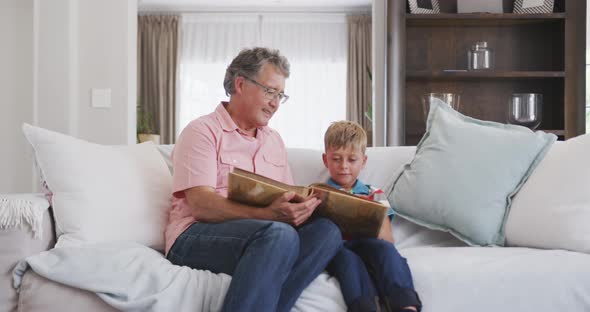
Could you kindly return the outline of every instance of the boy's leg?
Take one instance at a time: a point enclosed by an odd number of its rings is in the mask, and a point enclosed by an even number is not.
[[[299,240],[299,255],[292,269],[283,285],[283,287],[280,297],[277,311],[289,312],[302,292],[326,267],[329,262],[342,246],[341,232],[337,226],[330,220],[323,218],[318,218],[311,221],[298,230]]]
[[[338,279],[343,296],[350,312],[363,311],[376,311],[375,297],[377,293],[364,263],[360,257],[345,246],[343,246],[338,253],[332,260],[327,267],[329,273]]]
[[[417,293],[415,292],[411,273],[408,265],[406,259],[401,256],[393,244],[384,240],[376,239],[362,239],[347,243],[347,246],[361,257],[370,272],[374,273],[375,282],[378,289],[382,292],[389,304],[394,310],[398,310],[403,307],[414,306],[419,310],[421,309],[421,303]]]
[[[196,269],[209,270],[215,273],[224,273],[232,275],[232,280],[224,301],[223,311],[277,311],[277,306],[283,284],[287,278],[298,255],[299,249],[299,240],[297,231],[289,225],[279,222],[247,219],[224,222],[216,224],[198,223],[193,224],[179,236],[168,254],[168,259],[173,263],[179,265],[185,265]]]

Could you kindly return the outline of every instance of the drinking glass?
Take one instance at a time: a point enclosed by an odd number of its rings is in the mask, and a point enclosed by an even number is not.
[[[508,118],[508,122],[512,124],[524,126],[534,130],[540,125],[542,116],[542,94],[534,93],[516,93],[511,96],[509,103]]]
[[[430,108],[430,104],[433,99],[437,99],[441,100],[446,103],[452,108],[457,111],[461,110],[460,109],[460,94],[452,93],[426,93],[421,96],[423,110],[424,120],[425,121],[427,120]]]

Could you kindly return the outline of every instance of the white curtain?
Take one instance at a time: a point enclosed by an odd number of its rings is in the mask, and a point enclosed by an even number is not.
[[[178,133],[193,119],[204,114],[211,113],[220,100],[227,100],[223,87],[223,79],[226,67],[242,48],[261,46],[279,49],[291,62],[291,74],[286,83],[285,93],[290,96],[289,101],[282,105],[271,121],[270,126],[279,131],[287,146],[323,149],[323,134],[332,121],[346,119],[346,62],[347,44],[346,23],[345,14],[224,14],[199,14],[183,14],[180,66],[180,93]]]

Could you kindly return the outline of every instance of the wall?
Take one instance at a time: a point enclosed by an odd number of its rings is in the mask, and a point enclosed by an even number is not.
[[[31,187],[31,162],[30,153],[20,130],[21,122],[32,122],[32,110],[33,66],[31,61],[33,56],[33,0],[0,0],[0,64],[0,135],[2,147],[0,149],[0,193],[28,191]]]
[[[0,50],[0,94],[7,94],[0,99],[0,127],[7,136],[7,144],[0,156],[0,193],[23,192],[34,191],[36,183],[31,168],[31,153],[20,131],[21,122],[26,122],[102,144],[122,144],[135,143],[136,63],[137,1],[103,0],[23,0],[0,0],[0,41],[16,43]],[[92,108],[90,98],[91,88],[111,88],[111,108]]]
[[[72,87],[70,80],[73,66],[70,61],[75,54],[75,49],[70,45],[72,41],[68,34],[70,16],[68,0],[55,0],[51,1],[35,0],[34,5],[35,14],[34,27],[34,55],[33,59],[34,65],[34,97],[33,108],[34,112],[33,124],[59,132],[76,135],[76,131],[72,125],[76,115],[70,111],[74,106],[70,98],[70,94]]]
[[[109,0],[80,1],[78,12],[78,50],[79,54],[78,59],[79,70],[78,77],[78,101],[79,105],[77,110],[78,132],[80,137],[100,144],[119,144],[136,143],[135,124],[136,97],[137,27],[137,2],[133,1]],[[111,88],[112,109],[102,109],[92,108],[90,104],[91,88]]]

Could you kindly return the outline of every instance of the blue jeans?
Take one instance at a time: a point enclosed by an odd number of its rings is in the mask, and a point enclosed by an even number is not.
[[[339,280],[344,298],[350,311],[376,311],[375,295],[381,297],[384,304],[394,311],[406,306],[416,306],[420,311],[421,303],[417,294],[414,289],[413,281],[409,267],[405,258],[400,255],[394,245],[386,241],[378,239],[358,239],[346,242],[342,248],[327,267],[329,273]]]
[[[329,273],[338,279],[342,293],[349,311],[376,311],[375,297],[379,295],[361,258],[351,250],[343,246],[327,267]]]
[[[338,227],[332,222],[323,218],[318,218],[297,229],[285,223],[262,220],[247,219],[230,221],[216,224],[206,223],[194,223],[178,237],[168,254],[168,258],[172,263],[213,272],[232,275],[232,280],[226,295],[222,311],[290,311],[303,290],[324,270],[328,263],[342,246],[341,235]]]

